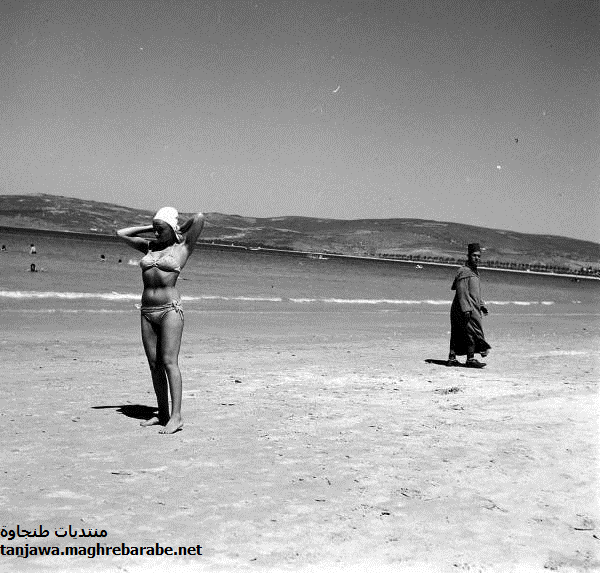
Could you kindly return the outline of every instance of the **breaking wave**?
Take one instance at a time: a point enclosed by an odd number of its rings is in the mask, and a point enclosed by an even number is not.
[[[439,306],[447,306],[451,305],[451,300],[419,299],[356,298],[325,297],[320,298],[296,297],[291,298],[277,297],[244,296],[202,295],[198,296],[182,296],[182,300],[187,302],[218,301],[258,302],[275,303],[289,302],[299,304],[379,305],[395,305],[416,306],[420,305]],[[0,290],[0,298],[28,300],[39,299],[86,300],[131,301],[140,301],[140,293],[120,293],[115,291],[102,293],[94,292],[79,292]],[[493,305],[504,306],[512,305],[517,306],[533,306],[538,305],[549,306],[556,303],[552,301],[498,301],[494,300],[486,302],[489,306]]]

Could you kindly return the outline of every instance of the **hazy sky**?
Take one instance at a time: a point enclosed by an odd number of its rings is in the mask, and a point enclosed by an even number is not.
[[[356,1],[292,0],[72,0],[2,0],[0,19],[0,194],[51,193],[151,209],[170,203],[182,211],[213,211],[252,216],[299,215],[340,218],[418,217],[600,241],[600,3],[596,0],[383,0]]]

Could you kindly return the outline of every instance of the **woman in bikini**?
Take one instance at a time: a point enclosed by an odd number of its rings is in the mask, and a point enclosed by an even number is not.
[[[164,425],[158,433],[171,434],[183,428],[181,413],[182,381],[178,361],[184,318],[179,294],[175,286],[180,273],[190,256],[204,225],[204,215],[199,213],[178,227],[178,213],[173,207],[164,207],[157,212],[151,225],[125,228],[117,231],[117,235],[129,245],[145,254],[140,263],[144,287],[141,302],[141,329],[143,345],[148,361],[158,404],[158,415],[142,422],[141,426]],[[155,239],[150,241],[138,235],[154,231]],[[169,390],[171,395],[172,408],[169,413]]]

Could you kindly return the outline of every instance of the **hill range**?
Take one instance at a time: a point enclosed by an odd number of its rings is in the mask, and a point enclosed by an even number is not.
[[[468,242],[479,242],[484,248],[484,260],[510,263],[553,266],[577,270],[583,267],[600,267],[600,245],[593,242],[551,235],[531,234],[480,227],[456,223],[417,219],[368,219],[344,220],[291,216],[259,218],[205,212],[206,222],[201,241],[245,246],[361,256],[391,256],[434,261],[463,260]],[[116,229],[128,226],[149,224],[154,212],[100,202],[47,194],[30,195],[0,195],[0,227],[112,235]],[[192,214],[181,213],[182,220]]]

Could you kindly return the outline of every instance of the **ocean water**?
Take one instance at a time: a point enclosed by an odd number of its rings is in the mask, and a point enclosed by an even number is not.
[[[448,313],[453,295],[450,287],[457,268],[390,262],[333,258],[317,260],[302,256],[230,249],[215,249],[198,247],[182,273],[178,285],[187,312],[201,312],[205,310],[350,312],[354,309],[365,311],[407,311],[433,313]],[[116,313],[133,312],[141,296],[141,272],[137,264],[142,255],[119,242],[98,238],[91,240],[52,233],[11,233],[0,235],[0,242],[7,245],[7,251],[0,253],[0,311],[9,312]],[[595,314],[600,312],[600,281],[497,271],[481,269],[483,296],[492,313]],[[28,253],[31,241],[36,244],[38,254],[33,256]],[[33,261],[41,272],[28,271]],[[105,254],[106,262],[101,262],[100,254]]]

